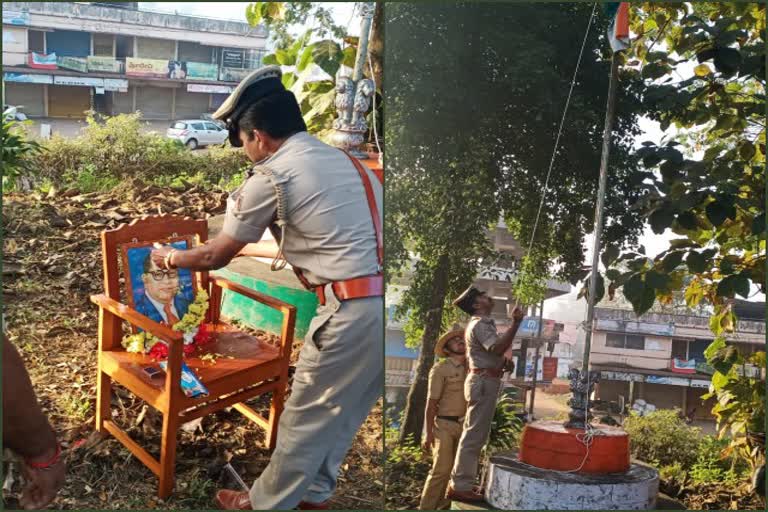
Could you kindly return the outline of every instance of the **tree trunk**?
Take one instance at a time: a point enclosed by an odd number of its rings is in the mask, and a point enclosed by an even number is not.
[[[369,44],[369,52],[373,69],[373,78],[376,83],[378,88],[382,90],[383,76],[384,42],[384,3],[381,1],[375,3],[374,15],[372,21],[372,26]]]
[[[402,444],[407,441],[409,436],[412,436],[413,441],[418,443],[421,438],[424,425],[424,417],[427,398],[429,373],[434,363],[434,350],[437,338],[439,339],[446,293],[449,262],[447,256],[443,255],[439,259],[433,274],[433,291],[428,312],[426,316],[424,329],[421,344],[421,351],[415,378],[410,388],[404,413],[404,420],[400,432],[399,443]]]
[[[384,151],[383,136],[383,108],[382,104],[384,47],[384,1],[378,1],[375,5],[374,15],[372,21],[372,26],[369,43],[369,55],[371,60],[372,73],[371,77],[374,81],[377,89],[375,101],[376,105],[376,112],[375,114],[376,126],[381,151]],[[368,139],[373,141],[373,135]],[[371,73],[369,68],[367,74]]]

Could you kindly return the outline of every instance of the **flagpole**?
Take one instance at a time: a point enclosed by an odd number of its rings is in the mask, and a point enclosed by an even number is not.
[[[613,129],[618,73],[620,58],[617,52],[613,52],[611,63],[606,114],[605,118],[600,166],[599,184],[595,214],[593,250],[589,287],[587,317],[585,324],[585,340],[581,372],[572,374],[571,378],[577,380],[570,385],[574,394],[571,405],[571,410],[567,426],[575,428],[585,428],[589,421],[589,412],[587,406],[592,387],[598,376],[589,374],[591,344],[596,302],[597,282],[601,248],[601,239],[604,220],[604,210],[608,165],[611,143],[611,136]]]

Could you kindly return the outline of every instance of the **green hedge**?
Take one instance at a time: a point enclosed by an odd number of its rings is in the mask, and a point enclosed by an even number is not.
[[[205,153],[189,151],[178,142],[157,133],[143,133],[139,112],[108,117],[100,122],[90,116],[80,135],[75,138],[54,137],[44,143],[45,151],[30,157],[35,180],[41,183],[47,182],[57,187],[75,187],[85,192],[112,188],[117,185],[135,180],[166,185],[170,185],[180,178],[209,185],[228,184],[239,177],[248,165],[248,160],[242,151],[227,147],[210,147]]]

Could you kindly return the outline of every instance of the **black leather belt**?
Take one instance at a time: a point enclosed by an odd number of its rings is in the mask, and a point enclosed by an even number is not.
[[[462,418],[458,416],[442,416],[438,415],[437,418],[440,419],[456,422],[459,423]]]

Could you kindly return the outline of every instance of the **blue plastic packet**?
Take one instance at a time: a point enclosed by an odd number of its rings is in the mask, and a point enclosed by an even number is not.
[[[200,396],[206,396],[210,393],[194,372],[182,361],[181,374],[181,386],[182,390],[186,396],[192,398]],[[159,364],[163,370],[167,370],[167,361],[160,361]]]

